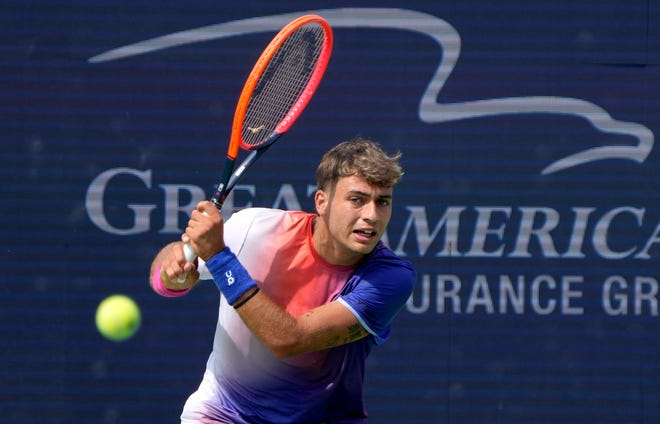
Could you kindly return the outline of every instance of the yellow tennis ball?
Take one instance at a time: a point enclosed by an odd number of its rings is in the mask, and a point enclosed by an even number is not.
[[[141,314],[138,306],[133,299],[125,295],[117,294],[105,298],[98,306],[96,311],[95,320],[98,331],[109,340],[117,342],[123,341],[133,336],[139,328],[141,323]]]

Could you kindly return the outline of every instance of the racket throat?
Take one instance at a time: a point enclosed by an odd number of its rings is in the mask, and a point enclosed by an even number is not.
[[[217,186],[213,196],[211,197],[210,202],[220,211],[228,193],[227,188],[228,183],[233,171],[235,162],[235,158],[228,156],[227,155],[227,159],[221,181]]]

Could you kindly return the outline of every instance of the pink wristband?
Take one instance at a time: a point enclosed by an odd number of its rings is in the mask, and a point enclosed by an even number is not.
[[[152,281],[152,287],[155,292],[160,295],[164,297],[178,297],[182,296],[186,294],[190,291],[190,288],[179,290],[173,290],[165,287],[160,277],[161,265],[159,265],[156,269],[153,274]]]

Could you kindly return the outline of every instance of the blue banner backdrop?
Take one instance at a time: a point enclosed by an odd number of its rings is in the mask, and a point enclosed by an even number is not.
[[[179,237],[193,204],[207,196],[221,167],[235,102],[248,70],[273,33],[292,17],[313,11],[327,18],[335,30],[335,51],[321,87],[298,123],[248,174],[226,204],[225,215],[249,205],[311,210],[315,165],[326,148],[358,134],[378,140],[388,151],[401,150],[406,173],[396,192],[394,215],[385,239],[397,253],[412,260],[420,274],[416,290],[396,322],[391,339],[375,351],[368,363],[366,400],[372,423],[648,423],[660,421],[659,283],[660,227],[657,135],[660,131],[660,11],[650,1],[550,2],[363,1],[355,8],[336,8],[336,2],[279,1],[70,1],[63,2],[11,1],[0,10],[2,182],[3,282],[1,287],[0,412],[5,423],[176,422],[185,399],[199,383],[211,345],[218,304],[217,289],[207,284],[182,299],[163,299],[152,293],[147,284],[148,264],[161,245]],[[100,300],[113,293],[125,293],[139,302],[143,324],[135,337],[123,343],[107,342],[94,328],[94,312]]]

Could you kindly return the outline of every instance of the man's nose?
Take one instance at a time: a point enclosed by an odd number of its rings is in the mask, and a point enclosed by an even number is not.
[[[362,218],[367,221],[370,222],[376,222],[377,220],[377,206],[375,202],[376,201],[370,201],[365,204],[362,210]]]

